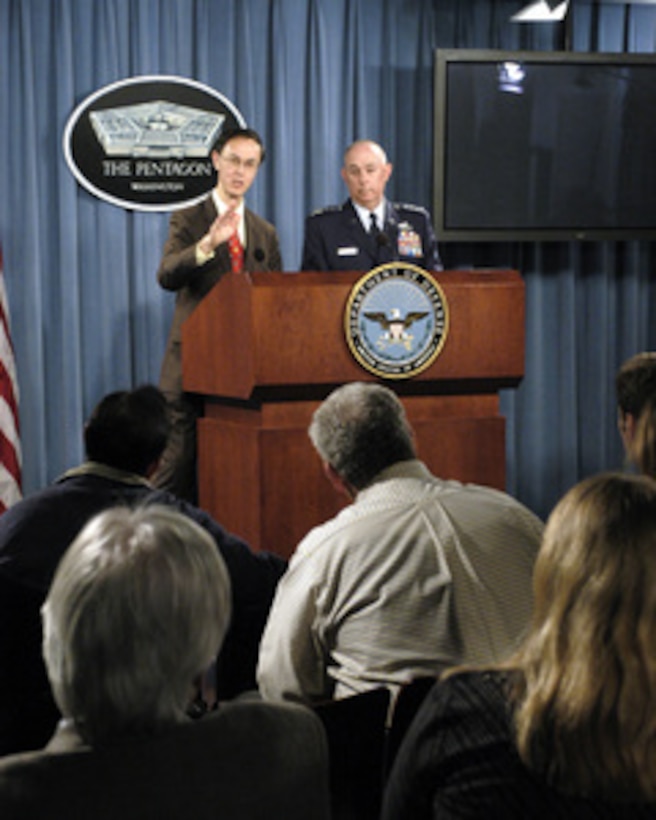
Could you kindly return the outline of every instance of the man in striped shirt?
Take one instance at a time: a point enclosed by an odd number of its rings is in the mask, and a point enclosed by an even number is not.
[[[542,521],[503,491],[436,478],[416,456],[413,434],[400,401],[392,390],[377,384],[351,383],[335,390],[316,411],[308,433],[335,488],[353,501],[333,519],[312,530],[299,545],[278,587],[260,647],[257,682],[264,698],[300,700],[309,703],[343,697],[385,684],[393,690],[414,677],[437,674],[453,664],[497,662],[512,652],[527,625],[532,610],[532,572],[543,529]]]

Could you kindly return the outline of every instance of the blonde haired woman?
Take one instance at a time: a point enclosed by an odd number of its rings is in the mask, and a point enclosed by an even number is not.
[[[479,671],[455,671],[431,690],[406,737],[390,777],[383,816],[387,820],[458,817],[656,818],[656,483],[644,476],[604,474],[579,483],[558,503],[548,522],[534,573],[534,613],[529,633],[517,654],[503,667]]]

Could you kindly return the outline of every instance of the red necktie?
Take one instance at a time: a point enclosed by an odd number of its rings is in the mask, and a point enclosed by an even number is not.
[[[235,232],[229,239],[228,244],[232,267],[232,272],[239,273],[243,271],[244,261],[244,249],[237,233]]]

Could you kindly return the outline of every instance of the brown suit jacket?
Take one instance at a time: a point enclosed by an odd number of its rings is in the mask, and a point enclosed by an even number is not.
[[[84,744],[74,729],[60,727],[45,750],[0,758],[0,817],[4,820],[47,818],[54,820],[211,820],[328,820],[330,808],[327,741],[320,720],[307,708],[291,704],[271,704],[251,699],[224,704],[216,713],[163,731],[156,736],[122,741],[96,750]]]
[[[224,274],[232,270],[227,243],[219,246],[213,259],[200,267],[196,265],[195,245],[205,234],[217,215],[213,199],[209,196],[198,204],[173,213],[170,222],[169,232],[157,276],[159,284],[165,289],[176,291],[176,301],[174,314],[161,371],[160,388],[171,397],[182,394],[181,355],[180,351],[181,327],[184,321]],[[250,272],[273,271],[282,271],[282,262],[277,234],[274,226],[248,209],[245,210],[246,245],[244,259],[245,270]]]

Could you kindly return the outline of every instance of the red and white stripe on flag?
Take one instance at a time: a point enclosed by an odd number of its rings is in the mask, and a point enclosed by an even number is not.
[[[10,320],[4,278],[2,252],[0,247],[0,514],[21,498],[22,460],[18,408],[19,396],[12,340],[10,330]]]

